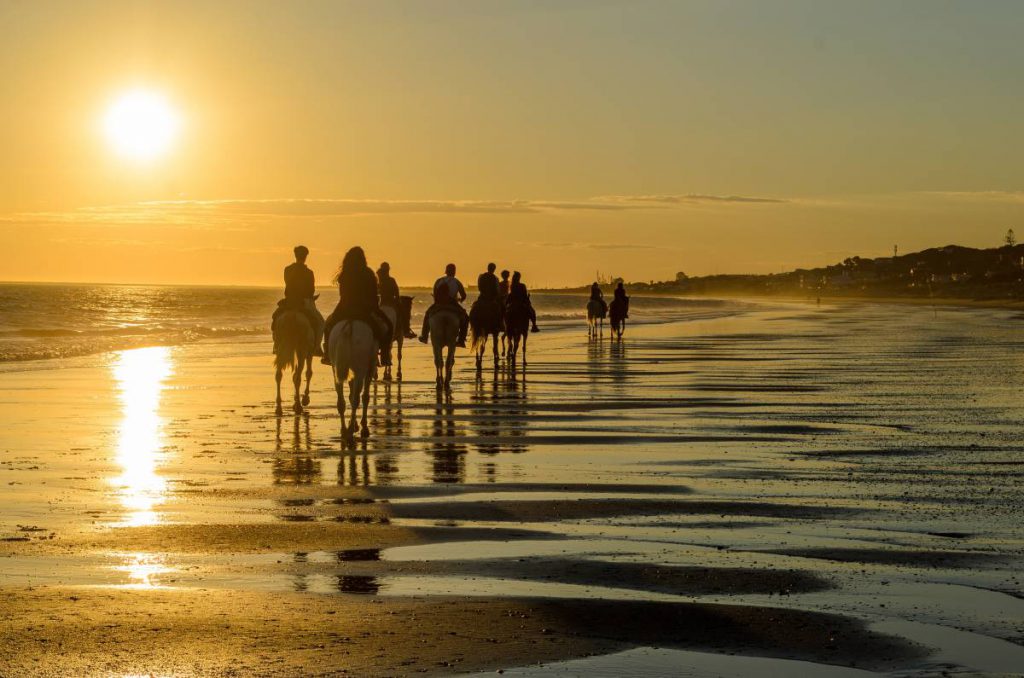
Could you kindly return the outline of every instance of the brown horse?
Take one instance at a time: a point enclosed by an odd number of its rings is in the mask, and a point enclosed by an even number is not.
[[[611,329],[618,339],[621,339],[624,331],[628,314],[628,298],[615,298],[612,302],[609,308]]]
[[[315,337],[315,332],[306,314],[302,311],[290,310],[281,314],[274,323],[274,351],[275,377],[277,389],[276,402],[276,413],[280,416],[283,412],[281,390],[282,375],[285,368],[291,369],[293,376],[294,392],[293,411],[298,414],[303,412],[303,408],[309,404],[310,383],[312,372],[312,361]],[[305,367],[306,387],[300,401],[300,390],[303,366]]]
[[[604,320],[607,314],[607,306],[602,300],[596,299],[590,299],[587,304],[588,337],[597,337],[603,334],[603,326]]]
[[[512,368],[516,366],[517,358],[520,348],[522,348],[522,364],[526,366],[526,345],[530,330],[530,310],[524,303],[510,302],[506,311],[506,333],[509,339],[508,359]]]
[[[442,305],[432,313],[429,322],[429,331],[436,371],[436,389],[450,391],[456,352],[456,344],[460,328],[460,318],[456,309],[448,305]],[[446,355],[442,352],[447,351]]]
[[[469,314],[472,337],[471,344],[476,360],[476,367],[478,372],[482,370],[482,362],[487,346],[487,338],[492,337],[493,357],[494,364],[496,368],[499,361],[498,346],[499,336],[502,331],[502,310],[497,300],[486,300],[479,297],[474,303]]]

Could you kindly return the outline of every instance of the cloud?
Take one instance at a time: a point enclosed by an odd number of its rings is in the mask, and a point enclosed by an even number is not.
[[[925,192],[924,195],[934,196],[954,199],[984,201],[989,202],[1024,203],[1024,191],[1006,191],[990,190],[988,191],[935,191]]]
[[[670,248],[641,243],[598,243],[576,242],[560,241],[562,242],[530,242],[520,241],[515,244],[524,247],[532,247],[544,249],[579,249],[602,250],[637,250],[670,249]]]
[[[788,203],[792,201],[785,199],[765,197],[730,195],[684,194],[675,195],[622,195],[604,196],[594,199],[598,200],[628,203],[650,203],[664,205],[711,203],[772,204]]]
[[[789,201],[774,198],[688,194],[684,195],[625,195],[598,197],[575,201],[521,200],[404,200],[305,198],[178,200],[151,201],[87,207],[58,212],[37,212],[0,215],[0,224],[87,224],[105,226],[146,225],[191,228],[215,227],[222,229],[240,228],[242,224],[281,218],[338,218],[406,214],[528,214],[576,211],[606,212],[667,209],[694,204],[780,203]]]

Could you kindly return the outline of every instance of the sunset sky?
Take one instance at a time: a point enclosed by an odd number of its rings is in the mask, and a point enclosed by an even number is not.
[[[663,279],[686,273],[769,272],[833,262],[854,254],[870,257],[952,243],[995,247],[1010,226],[1024,236],[1024,2],[916,1],[510,2],[506,1],[340,2],[117,2],[0,0],[0,249],[0,280],[247,284],[276,284],[295,244],[311,247],[311,265],[325,284],[345,248],[362,243],[373,265],[386,258],[403,285],[431,281],[451,259],[469,280],[490,260],[521,271],[532,286],[586,283],[599,271],[633,280]],[[157,97],[174,123],[166,145],[144,158],[127,154],[109,129],[112,108],[133,91]]]

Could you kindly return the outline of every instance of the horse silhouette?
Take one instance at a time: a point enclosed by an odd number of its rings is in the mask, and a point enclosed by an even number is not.
[[[429,322],[429,331],[433,352],[436,371],[436,386],[438,390],[443,389],[450,390],[458,336],[460,327],[460,318],[455,308],[445,306],[441,306],[432,313]],[[447,348],[447,355],[443,356],[443,350]]]
[[[474,302],[469,315],[471,335],[471,347],[475,355],[477,372],[481,371],[483,358],[486,351],[488,337],[492,338],[494,364],[496,368],[499,361],[498,347],[499,337],[502,332],[502,310],[498,301],[494,299],[485,299],[481,297]]]
[[[332,329],[328,346],[337,397],[337,409],[341,418],[342,438],[347,441],[353,440],[356,431],[361,431],[361,436],[366,439],[369,435],[367,413],[369,398],[369,386],[376,368],[378,348],[371,326],[363,320],[346,320],[339,321]],[[345,406],[344,387],[347,382],[349,386],[349,402],[351,406],[350,424],[345,426]],[[356,418],[361,399],[362,405],[361,429],[356,424]]]
[[[397,362],[395,374],[398,381],[402,381],[402,359],[404,339],[404,327],[400,327],[398,310],[394,307],[389,305],[380,306],[382,313],[387,317],[391,325],[393,331],[392,338],[392,343],[395,353],[395,359]],[[392,365],[388,365],[384,367],[382,377],[384,381],[392,381]]]
[[[281,415],[283,411],[281,392],[281,385],[284,368],[291,369],[294,389],[293,411],[297,414],[302,413],[309,402],[310,383],[312,374],[312,361],[315,337],[315,331],[304,311],[290,310],[281,314],[274,323],[273,333],[274,339],[274,357],[276,388],[276,414]],[[300,390],[303,366],[306,374],[306,387],[300,401]]]
[[[592,337],[596,337],[603,334],[603,324],[608,310],[606,305],[601,299],[590,299],[587,304],[588,336]]]
[[[624,331],[628,314],[628,299],[616,297],[612,302],[609,308],[611,329],[614,334],[616,334],[618,339],[621,339]]]
[[[522,349],[522,364],[526,366],[526,346],[530,328],[530,308],[522,302],[510,301],[506,311],[506,333],[509,339],[508,357],[511,367],[515,367],[520,348]]]

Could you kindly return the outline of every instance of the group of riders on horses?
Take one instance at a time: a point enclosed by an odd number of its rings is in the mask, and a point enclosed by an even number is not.
[[[293,310],[304,313],[314,330],[314,355],[319,356],[324,364],[330,364],[328,351],[331,329],[342,320],[358,320],[366,322],[372,329],[376,342],[381,349],[381,366],[390,366],[391,354],[390,346],[396,334],[396,328],[381,307],[394,308],[397,330],[407,338],[417,338],[410,328],[412,297],[401,296],[398,284],[390,273],[390,264],[383,262],[375,274],[368,265],[365,254],[361,247],[353,247],[346,254],[334,279],[339,288],[339,300],[333,312],[325,319],[316,307],[315,275],[305,263],[310,253],[307,247],[300,245],[294,248],[295,261],[284,269],[285,293],[273,315],[272,326],[282,314]],[[491,262],[477,280],[479,296],[473,307],[492,311],[503,320],[509,308],[523,309],[530,320],[532,332],[538,332],[535,313],[526,285],[521,283],[521,273],[502,270],[500,279],[495,275],[496,265]],[[456,276],[456,265],[448,264],[443,275],[433,285],[433,303],[426,312],[419,340],[428,344],[431,317],[442,310],[457,313],[460,327],[456,346],[465,347],[470,316],[461,304],[468,298],[464,286]]]

